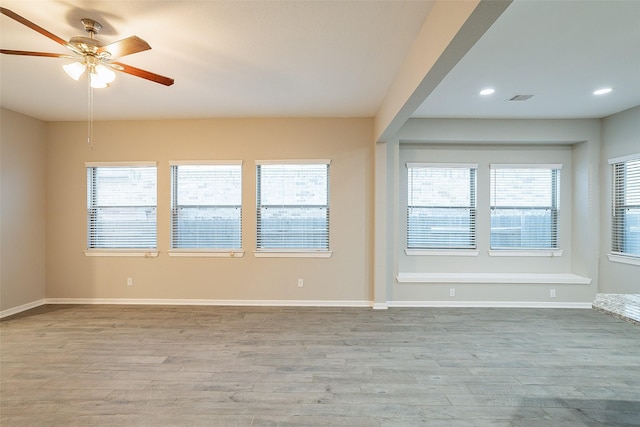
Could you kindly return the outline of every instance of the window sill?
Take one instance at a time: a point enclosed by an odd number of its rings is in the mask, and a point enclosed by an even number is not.
[[[452,283],[461,284],[495,284],[499,285],[504,284],[512,285],[519,284],[539,284],[543,285],[548,284],[588,285],[592,282],[590,278],[567,273],[552,274],[528,273],[399,273],[396,278],[397,282],[401,284],[408,283],[431,284],[429,283],[442,284],[448,284]]]
[[[634,265],[640,265],[640,257],[636,257],[623,255],[613,253],[615,254],[608,254],[608,257],[609,261],[619,263]]]
[[[307,252],[303,251],[256,251],[253,255],[257,258],[327,258],[331,257],[332,253],[331,251],[311,251]]]
[[[167,254],[171,257],[221,257],[240,258],[244,256],[244,251],[241,250],[237,251],[204,251],[184,250],[186,251],[178,250],[170,250]]]
[[[112,250],[102,249],[93,249],[89,250],[84,251],[85,256],[92,257],[136,257],[153,258],[158,257],[159,251],[155,250],[126,250],[116,249]]]
[[[405,254],[408,256],[463,256],[474,257],[479,255],[479,251],[471,249],[405,249]]]
[[[488,250],[489,256],[496,257],[559,257],[563,255],[563,250],[513,250],[506,249],[502,250]]]

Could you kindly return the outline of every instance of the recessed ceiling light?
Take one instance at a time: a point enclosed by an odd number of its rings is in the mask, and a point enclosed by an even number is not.
[[[484,96],[493,94],[495,91],[495,90],[491,88],[487,88],[480,91],[480,95],[482,95]]]
[[[611,92],[612,90],[612,88],[608,87],[606,88],[602,88],[594,91],[593,94],[596,95],[603,95]]]

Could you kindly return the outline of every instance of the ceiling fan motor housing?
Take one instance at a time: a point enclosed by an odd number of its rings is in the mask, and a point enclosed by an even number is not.
[[[97,54],[97,50],[101,47],[101,43],[96,39],[80,36],[75,36],[70,39],[69,43],[74,46],[78,48],[83,54]]]
[[[102,29],[102,25],[98,22],[92,19],[88,18],[82,18],[81,21],[86,31],[91,34],[96,34]]]
[[[81,21],[86,32],[89,33],[89,37],[79,36],[72,37],[69,41],[69,44],[72,45],[72,49],[78,51],[83,55],[88,55],[97,56],[98,50],[102,45],[98,40],[94,39],[94,36],[102,29],[102,25],[98,22],[89,18],[83,18]],[[74,46],[77,49],[73,49]]]

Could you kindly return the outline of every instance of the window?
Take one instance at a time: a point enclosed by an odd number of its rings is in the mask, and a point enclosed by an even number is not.
[[[157,225],[156,218],[157,202],[156,167],[154,163],[140,163],[115,165],[107,164],[87,164],[87,197],[88,249],[148,249],[157,247]]]
[[[172,206],[171,225],[171,248],[176,249],[233,250],[241,248],[241,219],[242,215],[241,176],[241,162],[213,162],[208,164],[184,162],[171,162],[171,194]]]
[[[491,249],[558,249],[558,225],[560,173],[561,165],[491,165],[490,177],[491,229],[490,243]]]
[[[640,257],[640,154],[629,159],[615,159],[611,161],[613,174],[612,179],[613,184],[612,213],[612,244],[611,249],[614,254],[635,257]]]
[[[477,165],[422,164],[416,163],[408,163],[407,244],[407,249],[476,249],[476,183]]]
[[[257,162],[257,250],[294,251],[298,252],[309,251],[329,251],[329,161],[302,161],[297,163],[291,162]]]

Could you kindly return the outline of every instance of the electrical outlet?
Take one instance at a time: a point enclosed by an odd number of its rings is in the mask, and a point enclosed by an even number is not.
[[[550,295],[548,295],[552,298],[555,298],[556,296],[556,290],[554,289],[550,289]]]
[[[456,293],[455,288],[450,288],[449,292],[449,296],[451,297],[455,297]]]
[[[304,282],[303,279],[298,279],[298,283],[297,281],[298,287],[302,287],[304,286]]]
[[[133,284],[133,280],[130,276],[128,279],[127,277],[127,284],[128,286],[132,286]]]

